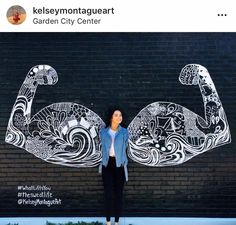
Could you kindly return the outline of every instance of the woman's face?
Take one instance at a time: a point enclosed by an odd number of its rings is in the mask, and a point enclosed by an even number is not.
[[[122,119],[122,114],[119,110],[115,110],[113,114],[111,119],[111,123],[118,124],[120,124],[122,122],[123,118]]]

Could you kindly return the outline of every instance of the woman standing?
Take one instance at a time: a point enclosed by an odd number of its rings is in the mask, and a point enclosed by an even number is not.
[[[126,150],[128,146],[128,130],[120,125],[123,119],[122,115],[121,110],[117,109],[113,109],[110,113],[108,122],[107,127],[102,129],[101,132],[102,161],[102,176],[104,188],[105,204],[106,220],[106,224],[110,225],[111,214],[112,204],[112,198],[114,195],[114,207],[115,225],[118,225],[122,209],[123,192],[124,182],[128,180],[128,176],[127,167],[128,161],[126,153]]]

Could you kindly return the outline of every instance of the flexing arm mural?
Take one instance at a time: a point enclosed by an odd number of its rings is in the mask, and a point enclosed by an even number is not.
[[[16,146],[24,149],[38,157],[48,162],[67,166],[78,167],[87,167],[96,166],[99,162],[101,158],[100,143],[99,144],[98,132],[104,124],[100,117],[84,106],[74,103],[55,103],[44,108],[32,117],[31,116],[31,108],[34,96],[38,85],[54,85],[58,79],[56,71],[52,67],[45,65],[39,65],[30,69],[21,87],[12,111],[8,125],[5,141]]]
[[[231,141],[230,132],[225,113],[213,82],[206,68],[200,65],[191,64],[184,67],[181,72],[179,79],[182,84],[187,85],[199,85],[203,99],[205,111],[205,119],[182,106],[168,102],[155,102],[142,109],[129,125],[128,128],[130,135],[128,156],[136,162],[149,166],[167,166],[180,164],[203,152],[221,145],[227,144]],[[101,160],[101,152],[99,138],[99,130],[105,125],[101,118],[95,113],[84,106],[74,103],[67,102],[61,103],[55,103],[44,108],[31,117],[31,108],[34,96],[38,85],[54,85],[58,79],[56,71],[52,67],[45,65],[39,65],[30,69],[21,87],[15,103],[12,110],[7,129],[5,141],[8,143],[24,149],[47,162],[75,167],[90,167],[98,165]]]
[[[180,82],[185,85],[198,85],[200,89],[204,103],[205,119],[184,107],[171,102],[156,102],[149,105],[140,111],[130,124],[128,128],[130,135],[130,146],[128,154],[131,159],[142,164],[150,166],[168,166],[180,164],[199,154],[216,147],[222,145],[229,143],[231,140],[229,128],[224,110],[211,77],[206,68],[200,65],[195,64],[191,64],[185,66],[182,70],[179,77]]]

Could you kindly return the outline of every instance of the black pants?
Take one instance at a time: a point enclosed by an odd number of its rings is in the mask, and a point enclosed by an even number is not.
[[[109,157],[109,161],[107,167],[103,166],[102,169],[102,174],[104,189],[105,204],[106,218],[107,221],[110,221],[112,209],[113,202],[112,200],[114,196],[114,210],[115,222],[119,222],[119,218],[121,214],[122,210],[123,200],[123,190],[125,179],[124,167],[116,167],[116,164],[115,157]]]

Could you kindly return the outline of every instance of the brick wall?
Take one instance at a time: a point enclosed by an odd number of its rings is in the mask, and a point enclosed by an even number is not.
[[[125,201],[124,216],[179,216],[236,217],[236,152],[235,148],[236,74],[236,34],[232,33],[0,33],[0,101],[1,107],[0,121],[0,216],[40,216],[44,215],[59,216],[65,215],[90,216],[103,215],[103,190],[101,177],[97,172],[97,168],[85,168],[79,169],[60,166],[47,163],[37,158],[24,150],[5,143],[4,138],[9,117],[19,89],[29,69],[33,66],[39,64],[47,64],[53,66],[58,73],[59,81],[55,86],[40,86],[37,90],[33,104],[32,115],[44,107],[55,102],[75,102],[90,108],[104,119],[106,108],[110,105],[119,104],[125,108],[127,126],[142,108],[155,101],[170,101],[181,105],[204,117],[203,104],[198,87],[180,85],[178,78],[179,72],[184,65],[191,63],[202,64],[208,69],[214,82],[224,107],[230,127],[232,138],[232,143],[209,151],[185,163],[178,166],[158,168],[148,167],[129,161],[129,181],[126,185],[124,195]],[[62,199],[62,206],[26,206],[18,205],[17,189],[18,185],[47,185],[51,187],[54,196]]]

